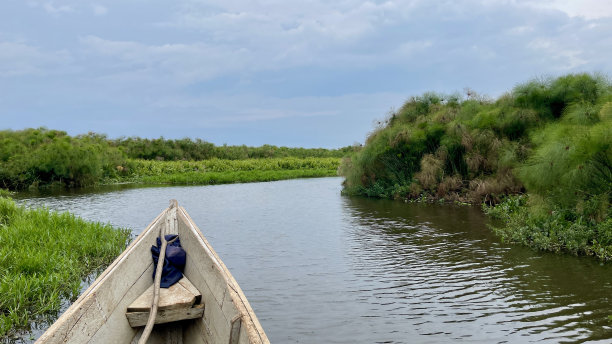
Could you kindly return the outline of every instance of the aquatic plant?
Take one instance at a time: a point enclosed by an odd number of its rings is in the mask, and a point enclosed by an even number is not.
[[[27,328],[30,320],[59,311],[62,299],[74,299],[79,295],[82,279],[109,264],[126,246],[130,237],[130,231],[126,229],[116,229],[107,224],[88,222],[68,213],[57,213],[44,209],[31,210],[17,205],[9,198],[0,197],[0,275],[0,338],[17,329]]]
[[[116,167],[122,165],[125,159],[118,149],[111,147],[103,135],[92,134],[70,137],[64,132],[41,128],[39,129],[28,129],[21,131],[0,131],[0,186],[11,189],[20,189],[53,184],[74,187],[92,185],[105,178],[116,175],[118,171]]]
[[[356,149],[356,147],[349,146],[337,149],[286,147],[280,147],[272,145],[265,145],[257,147],[251,147],[244,145],[236,146],[224,145],[218,146],[200,139],[193,140],[188,138],[175,140],[162,138],[150,139],[133,137],[110,140],[111,144],[125,153],[128,158],[135,159],[172,161],[183,160],[191,160],[195,161],[212,159],[237,160],[267,158],[279,158],[294,157],[299,158],[316,157],[320,158],[327,157],[334,157],[339,158]]]
[[[153,184],[220,184],[244,182],[255,182],[299,178],[333,176],[337,175],[340,159],[336,158],[290,158],[231,160],[214,159],[202,161],[167,161],[129,160],[126,165],[126,174],[118,180],[140,183]]]
[[[371,133],[364,148],[344,159],[340,171],[346,177],[343,193],[375,197],[432,201],[439,200],[480,203],[495,207],[486,209],[491,214],[504,214],[505,227],[495,230],[507,241],[518,242],[547,250],[595,255],[607,259],[610,249],[608,240],[612,198],[612,83],[602,75],[573,74],[556,78],[538,79],[522,84],[495,100],[479,97],[470,92],[466,98],[428,93],[420,97],[413,97]],[[528,193],[517,209],[507,206],[519,201],[509,195]]]
[[[157,175],[157,178],[148,178],[148,182],[170,182],[178,179],[176,173],[250,171],[296,170],[292,173],[259,173],[248,178],[245,173],[231,181],[228,174],[222,178],[187,178],[203,184],[207,180],[230,182],[275,180],[305,176],[322,176],[321,171],[306,173],[297,170],[328,169],[325,175],[334,175],[339,165],[339,158],[349,151],[357,151],[359,147],[348,147],[334,150],[279,147],[268,145],[258,147],[236,146],[218,146],[199,140],[184,139],[178,140],[128,138],[111,140],[102,135],[93,133],[71,137],[66,132],[40,128],[17,131],[0,131],[0,187],[16,190],[20,189],[59,186],[64,187],[80,187],[120,181],[141,182],[143,177]],[[164,179],[162,174],[173,175]]]

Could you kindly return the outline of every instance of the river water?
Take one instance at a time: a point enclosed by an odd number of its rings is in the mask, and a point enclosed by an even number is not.
[[[602,264],[592,259],[536,252],[528,248],[504,245],[489,231],[487,219],[478,208],[467,206],[416,204],[340,196],[342,178],[322,178],[260,183],[205,186],[97,189],[61,194],[22,194],[17,197],[23,204],[73,212],[85,218],[131,228],[136,235],[175,198],[183,205],[226,264],[245,293],[272,343],[591,343],[612,343],[612,323],[607,319],[612,313],[612,264]]]

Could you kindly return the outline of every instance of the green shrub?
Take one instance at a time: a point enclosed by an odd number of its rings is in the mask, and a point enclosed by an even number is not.
[[[432,93],[413,97],[367,138],[365,147],[344,159],[340,171],[345,176],[344,193],[371,197],[428,200],[441,199],[494,205],[505,199],[503,203],[487,210],[491,215],[504,218],[507,226],[495,230],[507,241],[523,243],[545,250],[595,255],[607,259],[610,255],[610,205],[612,201],[612,84],[602,75],[573,74],[553,79],[534,80],[518,86],[495,101],[469,94],[467,99],[455,99],[451,102],[444,102],[450,97]],[[528,201],[507,196],[528,193]]]
[[[92,185],[105,178],[118,174],[117,166],[121,166],[125,161],[121,153],[118,149],[111,147],[104,136],[92,134],[70,137],[64,132],[49,130],[42,128],[19,131],[0,131],[0,141],[8,144],[0,146],[0,186],[11,189],[19,189],[57,184],[71,187]]]

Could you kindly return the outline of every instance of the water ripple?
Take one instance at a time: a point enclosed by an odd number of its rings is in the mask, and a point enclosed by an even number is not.
[[[69,210],[87,218],[130,227],[137,233],[174,198],[184,205],[239,282],[273,343],[288,343],[611,343],[612,331],[607,317],[612,313],[612,265],[601,265],[593,260],[539,253],[528,249],[503,245],[487,227],[487,221],[478,209],[469,207],[409,204],[387,201],[346,198],[339,195],[341,178],[319,179],[233,185],[113,190],[109,192],[42,196],[23,195],[23,202],[34,206],[43,204],[55,209]]]

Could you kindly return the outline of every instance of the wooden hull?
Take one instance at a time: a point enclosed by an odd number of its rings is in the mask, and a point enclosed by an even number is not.
[[[187,254],[187,259],[184,274],[201,293],[204,306],[204,315],[200,318],[156,326],[148,343],[204,343],[209,344],[226,343],[269,343],[268,339],[242,291],[224,264],[197,227],[184,208],[171,206],[159,215],[35,343],[136,343],[142,330],[130,327],[125,314],[128,306],[152,284],[153,265],[150,250],[160,232],[161,226],[165,226],[166,234],[177,233]]]

